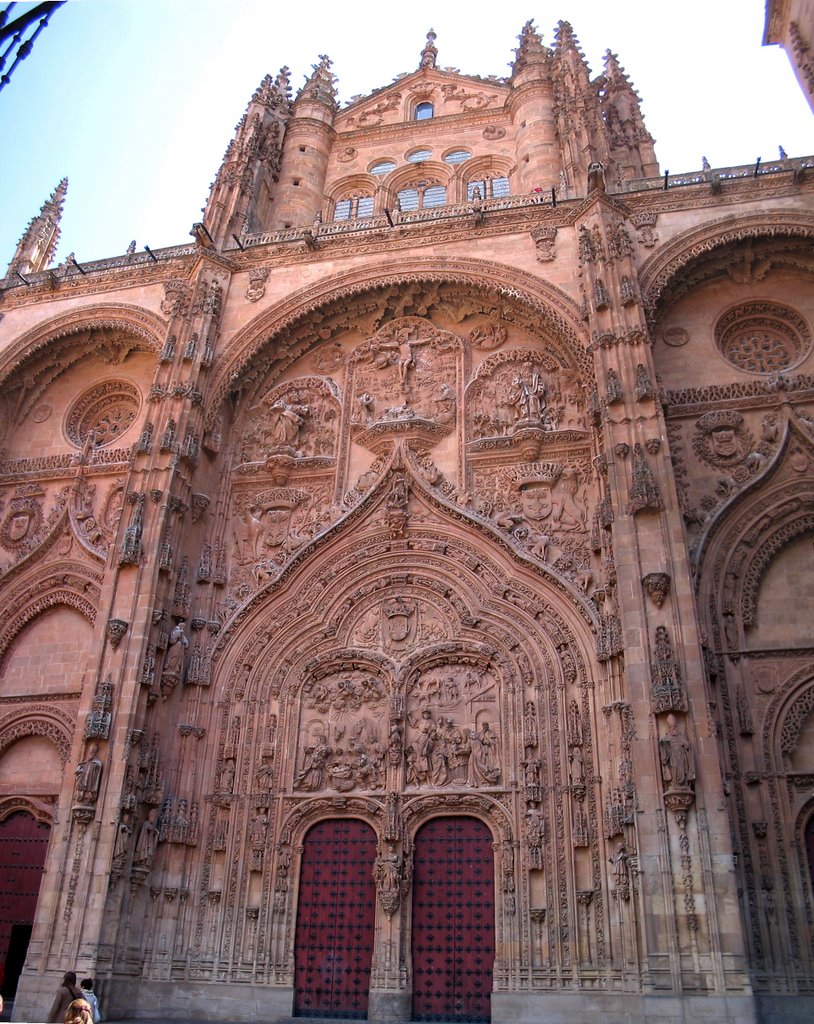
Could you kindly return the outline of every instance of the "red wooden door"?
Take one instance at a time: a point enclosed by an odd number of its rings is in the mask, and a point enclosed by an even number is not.
[[[376,853],[376,839],[373,830],[363,822],[351,819],[326,820],[312,827],[306,835],[301,866],[295,948],[295,1015],[366,1018],[374,937],[375,889],[373,870]]]
[[[494,858],[491,833],[483,822],[470,817],[445,817],[431,820],[419,830],[415,840],[412,920],[413,1020],[490,1021],[490,998],[495,951],[494,934]]]
[[[0,824],[0,991],[6,999],[14,996],[25,956],[20,942],[10,942],[14,930],[24,937],[22,945],[26,945],[34,919],[50,834],[50,825],[39,823],[27,812],[15,812]]]

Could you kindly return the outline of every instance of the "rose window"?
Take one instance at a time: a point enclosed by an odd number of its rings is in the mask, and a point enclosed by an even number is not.
[[[730,310],[719,319],[715,329],[716,342],[723,357],[733,366],[752,373],[769,374],[786,370],[800,361],[809,351],[811,340],[810,331],[805,320],[792,309],[772,302],[742,304]]]
[[[82,447],[92,433],[94,447],[101,447],[113,444],[126,432],[136,419],[140,406],[140,393],[134,385],[123,381],[112,381],[98,385],[87,392],[76,402],[70,411],[66,425],[66,433],[73,444]]]

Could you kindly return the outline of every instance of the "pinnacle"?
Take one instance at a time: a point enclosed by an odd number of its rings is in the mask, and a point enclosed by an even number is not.
[[[427,34],[426,39],[426,43],[421,52],[419,67],[428,67],[435,68],[438,51],[434,43],[437,37],[432,27]]]

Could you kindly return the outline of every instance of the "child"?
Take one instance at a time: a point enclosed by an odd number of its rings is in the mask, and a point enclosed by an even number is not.
[[[97,997],[93,990],[93,978],[85,978],[80,983],[80,987],[82,991],[82,998],[87,1001],[90,1006],[92,1014],[93,1024],[98,1024],[101,1020],[101,1015]]]

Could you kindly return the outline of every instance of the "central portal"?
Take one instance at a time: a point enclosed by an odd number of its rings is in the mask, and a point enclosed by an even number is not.
[[[412,919],[413,1019],[429,1021],[489,1021],[495,947],[494,926],[494,857],[491,832],[483,822],[473,817],[455,817],[433,818],[416,835]]]
[[[376,853],[376,835],[366,823],[351,818],[323,821],[311,828],[305,838],[302,860],[295,948],[295,1015],[365,1019],[367,1012],[375,917],[375,891],[373,869]]]

